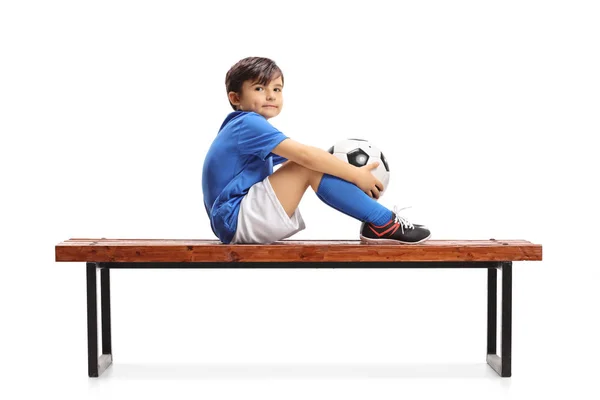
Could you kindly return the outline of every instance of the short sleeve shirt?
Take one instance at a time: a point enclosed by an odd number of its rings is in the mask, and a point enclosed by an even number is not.
[[[262,116],[256,112],[234,111],[227,116],[209,149],[204,162],[202,174],[202,187],[205,209],[210,219],[212,231],[223,243],[227,244],[231,242],[237,228],[237,222],[241,200],[248,192],[251,186],[263,180],[273,173],[273,166],[283,163],[286,159],[271,153],[272,149],[288,137],[274,127]]]

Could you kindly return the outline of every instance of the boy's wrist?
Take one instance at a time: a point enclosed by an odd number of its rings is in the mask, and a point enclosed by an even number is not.
[[[349,179],[347,179],[347,181],[353,184],[356,184],[356,180],[355,178],[357,174],[356,171],[359,168],[349,163],[346,164],[350,167],[349,170]]]

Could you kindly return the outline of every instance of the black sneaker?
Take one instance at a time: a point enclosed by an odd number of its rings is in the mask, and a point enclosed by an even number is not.
[[[402,217],[398,216],[398,212],[395,206],[391,220],[387,223],[381,226],[377,226],[373,224],[365,222],[361,224],[360,234],[361,242],[368,244],[415,244],[425,242],[431,235],[429,229],[422,225],[412,224]]]

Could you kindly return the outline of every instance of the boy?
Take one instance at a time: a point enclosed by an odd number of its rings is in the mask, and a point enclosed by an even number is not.
[[[268,58],[248,57],[233,65],[226,75],[226,88],[230,104],[235,111],[227,116],[208,152],[203,166],[202,185],[205,209],[210,219],[212,231],[224,243],[270,243],[287,238],[304,229],[305,224],[298,208],[299,202],[309,186],[324,203],[363,222],[360,231],[361,241],[367,243],[411,244],[423,242],[430,237],[430,231],[423,226],[413,224],[383,206],[376,201],[384,185],[369,171],[377,167],[376,163],[359,168],[336,158],[325,150],[302,144],[289,138],[272,126],[267,120],[278,115],[283,107],[283,74],[277,65]],[[277,171],[273,173],[273,166],[284,163]]]

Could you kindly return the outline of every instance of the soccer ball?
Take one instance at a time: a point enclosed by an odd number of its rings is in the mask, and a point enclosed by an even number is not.
[[[389,167],[386,159],[381,151],[375,146],[366,140],[362,139],[348,139],[339,141],[327,151],[336,157],[355,166],[359,167],[379,161],[379,166],[371,172],[381,181],[384,186],[384,190],[380,192],[380,197],[384,194],[388,186],[390,175]]]

